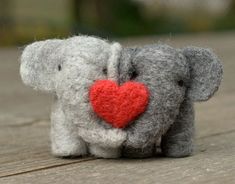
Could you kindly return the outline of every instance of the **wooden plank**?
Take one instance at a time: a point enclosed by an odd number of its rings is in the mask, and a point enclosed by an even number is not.
[[[196,125],[196,133],[197,137],[210,136],[208,135],[216,134],[233,130],[235,130],[235,122],[234,124],[235,116],[235,94],[225,93],[220,93],[207,102],[201,103],[196,103],[196,109],[195,107],[196,117],[195,123]]]
[[[17,124],[15,125],[11,124],[7,126],[1,127],[0,134],[0,148],[1,146],[0,155],[0,177],[12,175],[40,169],[60,166],[92,159],[94,158],[67,159],[54,158],[50,153],[49,138],[49,121],[35,121],[33,122],[27,122],[24,124]]]
[[[73,184],[98,183],[106,184],[113,183],[121,184],[128,183],[133,183],[140,184],[144,183],[148,184],[157,183],[171,184],[180,183],[208,183],[219,184],[222,182],[228,184],[234,183],[235,179],[235,141],[234,143],[235,136],[235,132],[230,132],[230,133],[199,139],[198,142],[197,152],[194,156],[180,159],[161,158],[143,159],[120,159],[116,160],[108,159],[100,159],[88,162],[84,162],[81,164],[75,164],[37,171],[38,172],[31,172],[20,175],[0,179],[1,183],[21,184],[22,183],[26,184],[33,183],[41,184],[52,183],[69,183]]]

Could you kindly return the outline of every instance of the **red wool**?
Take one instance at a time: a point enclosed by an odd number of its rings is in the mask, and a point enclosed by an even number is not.
[[[149,95],[147,87],[141,83],[130,81],[125,83],[121,86],[117,86],[119,85],[113,81],[109,80],[98,80],[91,86],[89,95],[90,101],[94,110],[97,114],[97,115],[116,128],[124,128],[139,115],[144,112],[148,104]]]

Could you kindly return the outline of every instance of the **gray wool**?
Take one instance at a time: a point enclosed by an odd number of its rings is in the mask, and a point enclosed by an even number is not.
[[[62,40],[56,39],[36,42],[26,47],[22,54],[20,72],[23,82],[35,89],[52,93],[55,97],[51,115],[51,137],[52,153],[57,156],[79,156],[91,154],[97,157],[105,158],[130,157],[149,157],[154,155],[156,143],[161,139],[161,146],[163,154],[170,157],[183,157],[192,154],[193,148],[194,124],[194,113],[193,102],[198,101],[204,101],[208,99],[217,91],[221,81],[222,75],[222,66],[219,60],[211,50],[194,47],[189,47],[181,49],[176,49],[164,44],[148,45],[142,47],[130,48],[122,48],[120,44],[106,41],[99,38],[83,36],[78,36]],[[131,80],[145,84],[150,93],[149,103],[145,112],[123,129],[114,128],[96,115],[91,106],[89,99],[89,88],[95,81],[102,79],[108,79],[113,80],[121,85],[126,82]]]
[[[22,79],[26,85],[32,86],[35,89],[54,93],[55,99],[52,107],[51,120],[51,135],[52,153],[57,156],[76,156],[92,154],[98,157],[112,158],[113,157],[119,157],[121,145],[126,138],[126,133],[121,129],[113,129],[107,124],[103,120],[99,119],[93,111],[89,101],[88,93],[89,87],[93,84],[95,80],[108,78],[113,80],[117,80],[118,68],[118,60],[121,50],[120,44],[116,43],[111,43],[104,40],[92,37],[82,36],[78,36],[63,40],[49,40],[36,42],[26,47],[22,54],[20,72]],[[107,74],[103,71],[107,69]]]
[[[149,45],[138,48],[129,48],[123,49],[119,65],[120,69],[120,83],[123,83],[131,79],[145,84],[150,91],[150,98],[147,110],[137,119],[124,130],[127,132],[127,140],[125,141],[122,153],[125,157],[148,157],[154,155],[156,142],[162,138],[161,145],[163,154],[172,157],[181,157],[190,155],[193,150],[194,120],[194,113],[193,102],[198,101],[207,100],[217,91],[221,81],[222,75],[222,66],[220,62],[213,52],[207,49],[193,47],[189,47],[181,49],[175,49],[167,45],[162,44],[158,45]],[[133,73],[135,73],[135,78],[132,78]]]

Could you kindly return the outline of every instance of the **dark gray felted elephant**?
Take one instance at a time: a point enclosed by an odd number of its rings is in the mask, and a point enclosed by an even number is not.
[[[123,49],[119,65],[120,79],[120,84],[130,80],[138,81],[145,84],[148,88],[150,92],[150,98],[147,110],[137,119],[126,128],[127,133],[127,139],[124,144],[123,155],[127,157],[148,157],[153,155],[155,151],[155,145],[160,138],[162,151],[165,156],[176,157],[182,157],[190,155],[193,150],[194,120],[194,113],[193,102],[198,101],[203,101],[207,100],[217,91],[221,81],[222,75],[222,66],[219,60],[211,50],[194,47],[189,47],[181,49],[176,49],[166,45],[158,44],[160,45],[149,45],[137,48],[129,48]]]

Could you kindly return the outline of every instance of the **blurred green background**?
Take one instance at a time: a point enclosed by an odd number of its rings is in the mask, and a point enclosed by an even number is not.
[[[85,34],[101,36],[107,38],[142,36],[161,34],[175,34],[191,32],[206,32],[231,30],[235,30],[235,0],[0,0],[0,46],[5,46],[20,45],[37,40],[51,38],[62,38],[74,35]]]

